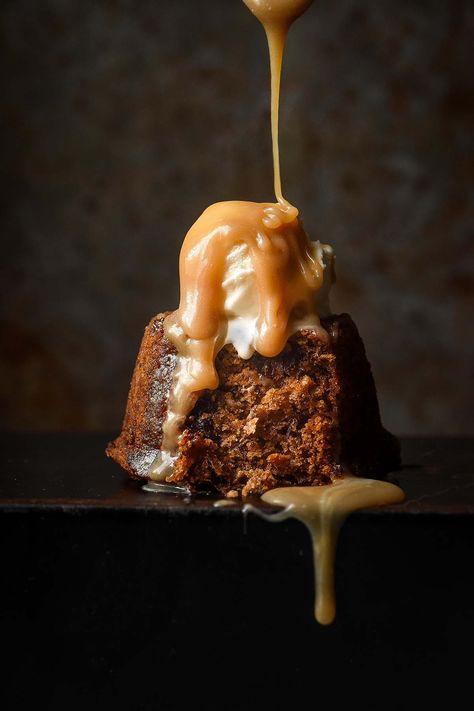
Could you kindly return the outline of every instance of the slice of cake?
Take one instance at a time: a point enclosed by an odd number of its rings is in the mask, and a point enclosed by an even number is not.
[[[259,494],[276,486],[328,484],[345,470],[366,476],[381,476],[399,465],[399,448],[397,440],[382,427],[374,382],[362,341],[350,316],[343,314],[324,318],[320,322],[329,334],[329,341],[322,339],[318,331],[303,329],[292,336],[281,353],[274,357],[265,357],[256,353],[248,359],[241,359],[232,345],[224,346],[215,359],[220,384],[216,389],[204,391],[187,417],[180,437],[173,471],[166,477],[166,482],[184,486],[194,492],[212,492],[230,496]],[[122,432],[106,452],[135,478],[147,479],[160,451],[169,395],[177,362],[177,351],[163,333],[164,313],[154,318],[146,328],[132,380]]]

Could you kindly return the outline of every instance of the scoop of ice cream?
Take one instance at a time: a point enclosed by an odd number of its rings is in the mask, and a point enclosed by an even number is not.
[[[225,343],[233,345],[241,358],[250,358],[255,351],[255,340],[257,332],[258,306],[257,278],[248,246],[243,242],[231,248],[226,258],[226,265],[222,285],[225,294],[224,309],[227,325]],[[315,292],[314,312],[302,315],[291,313],[288,336],[304,328],[311,328],[319,324],[319,317],[330,315],[329,293],[334,280],[334,257],[332,248],[318,241],[311,244],[313,258],[323,268],[323,283],[320,289]]]

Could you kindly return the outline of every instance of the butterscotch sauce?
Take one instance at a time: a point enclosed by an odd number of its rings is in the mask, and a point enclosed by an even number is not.
[[[311,487],[286,487],[269,490],[260,497],[269,504],[284,507],[283,511],[269,515],[251,506],[245,507],[270,521],[277,522],[293,517],[303,522],[311,534],[314,562],[315,586],[315,616],[318,622],[324,625],[330,624],[334,620],[336,610],[334,580],[334,564],[338,533],[344,521],[350,513],[363,508],[400,503],[406,496],[398,486],[388,482],[346,475],[330,485]]]

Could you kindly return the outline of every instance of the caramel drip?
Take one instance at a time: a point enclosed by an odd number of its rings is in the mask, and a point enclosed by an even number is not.
[[[279,148],[279,108],[281,73],[284,47],[288,31],[291,25],[311,4],[313,0],[242,0],[263,25],[267,38],[269,50],[271,77],[271,119],[272,141],[274,176],[274,191],[278,202],[282,204],[287,203],[282,193]]]
[[[324,626],[334,621],[336,609],[334,582],[334,564],[338,533],[347,516],[354,511],[365,508],[399,503],[404,500],[406,494],[397,486],[388,482],[345,475],[330,485],[311,487],[286,487],[269,490],[260,497],[269,504],[284,507],[283,511],[276,514],[268,515],[252,506],[245,507],[272,522],[282,521],[289,518],[295,518],[303,522],[311,534],[313,553],[315,581],[315,618]]]

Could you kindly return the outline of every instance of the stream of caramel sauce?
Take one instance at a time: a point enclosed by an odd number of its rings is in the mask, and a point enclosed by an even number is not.
[[[285,42],[290,26],[311,4],[313,0],[242,0],[252,12],[260,21],[266,33],[269,50],[271,77],[271,119],[272,141],[274,176],[274,191],[278,202],[282,204],[287,203],[282,193],[279,148],[279,108],[281,72]]]
[[[268,39],[271,73],[271,121],[276,203],[258,203],[243,201],[220,202],[208,207],[187,233],[180,254],[180,306],[165,321],[165,334],[178,350],[178,359],[168,403],[168,413],[164,423],[161,452],[150,468],[149,477],[155,481],[164,481],[173,472],[173,462],[183,424],[203,390],[217,388],[218,378],[214,364],[216,355],[224,345],[228,317],[225,311],[225,293],[223,285],[227,255],[239,244],[247,246],[257,279],[258,318],[253,346],[262,356],[275,356],[282,351],[291,332],[292,320],[307,316],[307,325],[320,330],[322,338],[326,335],[315,312],[315,294],[323,284],[322,266],[314,259],[309,240],[298,219],[298,210],[282,196],[278,141],[278,120],[281,68],[286,36],[293,21],[310,5],[312,0],[243,0],[262,23]]]

